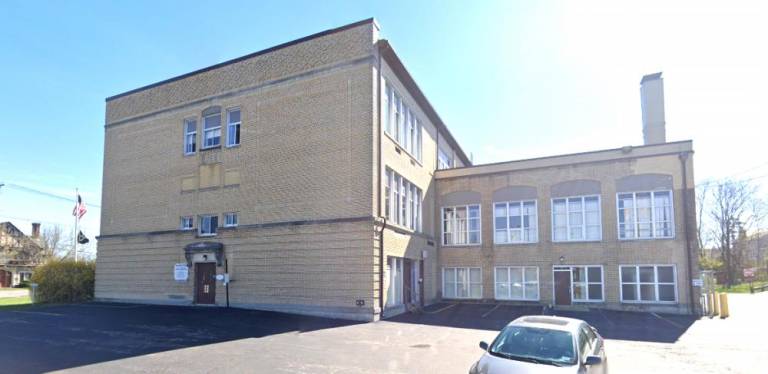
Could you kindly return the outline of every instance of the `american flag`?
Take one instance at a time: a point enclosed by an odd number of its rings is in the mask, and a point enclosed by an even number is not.
[[[72,215],[77,217],[79,219],[83,218],[82,217],[87,211],[86,207],[82,200],[81,196],[78,193],[77,197],[77,201],[76,205],[73,209]]]

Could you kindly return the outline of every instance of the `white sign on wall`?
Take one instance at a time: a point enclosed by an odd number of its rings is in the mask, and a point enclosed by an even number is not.
[[[702,287],[703,285],[703,280],[699,278],[695,279],[692,279],[692,285],[695,287]]]
[[[177,281],[186,281],[188,278],[189,269],[186,263],[181,263],[179,264],[175,264],[174,269],[174,279]]]

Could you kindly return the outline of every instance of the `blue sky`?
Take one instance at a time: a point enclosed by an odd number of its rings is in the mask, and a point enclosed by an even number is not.
[[[641,75],[663,71],[665,79],[668,140],[694,139],[697,183],[709,178],[733,177],[767,183],[768,157],[763,150],[768,129],[768,57],[764,38],[768,33],[768,10],[760,2],[578,1],[421,2],[391,1],[264,1],[189,1],[69,2],[3,1],[0,5],[0,42],[2,46],[0,106],[3,145],[0,149],[0,183],[10,184],[0,189],[0,221],[10,219],[27,232],[31,220],[70,226],[72,203],[23,191],[13,186],[24,186],[63,196],[73,196],[76,186],[91,207],[83,222],[89,236],[97,235],[102,169],[104,99],[109,96],[334,27],[373,16],[435,108],[475,163],[489,162],[642,144],[639,86]]]

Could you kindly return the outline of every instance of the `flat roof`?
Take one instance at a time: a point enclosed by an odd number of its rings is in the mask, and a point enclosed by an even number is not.
[[[458,177],[500,173],[551,167],[555,167],[586,163],[603,162],[614,160],[627,159],[642,157],[647,157],[686,152],[692,153],[692,139],[658,144],[635,146],[626,146],[618,148],[599,150],[518,160],[475,165],[466,167],[437,170],[435,174],[435,179],[444,179]]]
[[[132,94],[186,78],[192,76],[222,67],[255,57],[261,55],[294,45],[313,39],[343,31],[362,25],[375,22],[374,18],[372,17],[339,27],[330,29],[297,39],[265,49],[246,55],[229,60],[184,74],[154,83],[111,96],[106,98],[105,101],[109,101]]]

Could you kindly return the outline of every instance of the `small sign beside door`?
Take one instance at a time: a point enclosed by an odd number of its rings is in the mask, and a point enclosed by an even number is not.
[[[699,278],[695,278],[697,279],[692,279],[692,285],[695,287],[702,287],[703,285],[703,280]]]
[[[186,263],[181,263],[179,264],[175,264],[174,267],[174,279],[177,281],[187,281],[188,277],[189,269]]]

